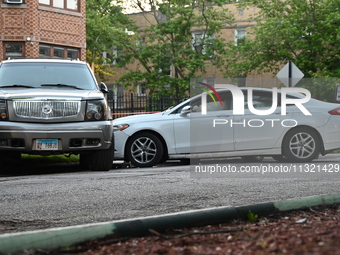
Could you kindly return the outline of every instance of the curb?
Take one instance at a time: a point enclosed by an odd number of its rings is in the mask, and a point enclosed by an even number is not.
[[[327,195],[314,196],[263,203],[258,204],[234,207],[220,207],[174,213],[148,217],[130,219],[108,222],[65,227],[25,232],[0,235],[0,254],[7,254],[19,252],[25,250],[45,249],[49,250],[73,245],[77,243],[103,238],[108,235],[115,234],[122,236],[129,237],[143,236],[149,234],[149,228],[161,232],[169,228],[186,228],[190,227],[224,223],[237,218],[246,218],[249,211],[260,216],[281,212],[306,208],[314,206],[328,205],[340,203],[340,194]]]

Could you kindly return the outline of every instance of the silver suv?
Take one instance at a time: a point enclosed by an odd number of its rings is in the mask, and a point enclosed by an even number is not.
[[[66,154],[80,154],[80,165],[83,169],[96,170],[107,170],[111,169],[114,153],[114,146],[113,129],[111,112],[106,100],[107,87],[103,83],[98,85],[92,71],[86,63],[81,61],[46,59],[22,59],[18,60],[7,60],[0,63],[0,165],[4,158],[20,158],[21,153],[41,155]]]

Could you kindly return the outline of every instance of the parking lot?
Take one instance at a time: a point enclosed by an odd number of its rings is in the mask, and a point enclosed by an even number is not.
[[[222,172],[217,175],[208,173],[194,175],[195,166],[182,166],[179,161],[171,161],[159,166],[150,168],[116,168],[106,172],[100,172],[80,171],[77,165],[73,164],[32,166],[27,165],[8,169],[0,178],[0,191],[2,195],[0,199],[0,209],[1,213],[0,232],[5,233],[32,230],[46,228],[116,220],[205,208],[224,206],[234,206],[316,195],[337,193],[340,182],[339,177],[340,172],[335,170],[339,163],[339,155],[331,154],[316,160],[309,164],[295,164],[289,167],[298,171],[278,173],[274,171],[265,173],[241,172],[241,168],[262,168],[270,165],[275,169],[283,169],[282,164],[267,158],[261,163],[245,163],[238,159],[231,159],[218,163],[222,165],[235,167],[237,171],[233,172]],[[201,169],[212,164],[206,162],[200,165]]]

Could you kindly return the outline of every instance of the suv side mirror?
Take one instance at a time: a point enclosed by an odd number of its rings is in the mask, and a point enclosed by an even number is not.
[[[105,94],[109,93],[108,89],[105,83],[103,82],[101,82],[100,85],[100,91]]]

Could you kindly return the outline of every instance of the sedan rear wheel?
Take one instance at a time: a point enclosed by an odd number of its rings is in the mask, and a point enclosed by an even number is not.
[[[307,128],[297,128],[288,132],[283,142],[283,153],[286,158],[290,161],[297,162],[309,162],[318,157],[320,151],[321,143],[319,138],[315,131]]]
[[[150,167],[158,164],[162,160],[163,156],[163,151],[164,151],[162,143],[159,138],[155,135],[151,133],[147,132],[143,132],[135,135],[127,142],[127,156],[129,160],[134,166],[139,167]]]

